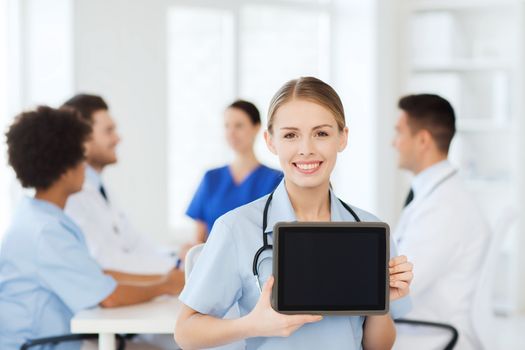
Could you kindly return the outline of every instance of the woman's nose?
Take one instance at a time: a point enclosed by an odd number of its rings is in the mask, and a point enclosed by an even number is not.
[[[301,139],[299,149],[299,154],[304,155],[309,155],[314,153],[314,146],[312,138],[308,137],[305,137]]]

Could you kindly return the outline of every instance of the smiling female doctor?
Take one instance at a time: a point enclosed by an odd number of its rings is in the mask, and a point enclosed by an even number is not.
[[[412,265],[403,256],[390,260],[390,301],[392,314],[365,317],[347,316],[282,315],[273,310],[270,304],[272,283],[272,250],[266,250],[258,259],[258,282],[263,283],[262,294],[255,280],[252,266],[255,254],[263,244],[263,211],[268,200],[267,196],[227,213],[217,220],[209,239],[180,297],[183,307],[176,326],[175,339],[184,349],[213,347],[245,339],[247,349],[319,349],[328,345],[333,349],[390,349],[395,339],[395,333],[392,317],[399,317],[410,309],[410,300],[406,297],[412,277]],[[330,189],[330,176],[336,162],[337,154],[345,149],[348,136],[342,104],[337,94],[330,86],[315,78],[307,77],[287,82],[274,96],[269,107],[268,126],[265,137],[269,149],[278,156],[284,173],[284,179],[274,192],[268,210],[266,232],[270,232],[277,221],[356,221],[353,215],[347,210]],[[236,319],[220,319],[237,302],[242,316]],[[357,208],[351,207],[361,221],[379,221],[376,217]],[[393,249],[390,256],[397,256]]]

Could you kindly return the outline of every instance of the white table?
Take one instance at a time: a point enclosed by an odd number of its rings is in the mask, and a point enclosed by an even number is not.
[[[149,333],[160,334],[173,334],[177,318],[180,312],[181,306],[178,298],[164,296],[149,302],[136,305],[116,308],[97,308],[81,311],[74,316],[71,321],[71,332],[76,333],[99,334],[99,350],[114,350],[116,344],[115,335],[128,333],[145,334]]]

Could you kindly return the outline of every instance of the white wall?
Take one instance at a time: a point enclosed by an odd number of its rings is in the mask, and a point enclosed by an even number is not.
[[[398,170],[397,165],[397,154],[392,145],[394,134],[394,128],[399,112],[397,107],[400,77],[403,73],[404,65],[399,58],[405,44],[401,39],[399,32],[400,8],[404,2],[397,2],[376,0],[376,43],[377,53],[375,57],[377,70],[375,78],[376,88],[376,107],[377,121],[376,125],[377,147],[375,162],[378,176],[376,184],[377,188],[378,212],[382,214],[384,220],[394,227],[399,217],[403,202],[409,190],[408,175]]]
[[[518,214],[520,219],[518,232],[525,233],[525,206],[524,202],[525,196],[525,151],[525,137],[517,138],[519,143],[516,148],[522,152],[517,151],[521,156],[518,160],[518,176],[519,180],[518,187],[518,196],[520,204],[520,211]],[[525,103],[519,93],[525,91],[525,68],[522,63],[517,70],[519,77],[518,81],[520,82],[515,92],[517,96],[513,99],[516,101],[515,110],[519,120],[517,133],[524,136],[525,130]],[[517,268],[519,272],[517,275],[519,281],[517,295],[519,295],[518,303],[519,311],[525,312],[525,254],[522,253],[518,255],[519,262]],[[520,24],[517,42],[525,43],[525,3],[522,2],[519,7],[520,11]],[[517,62],[525,62],[525,45],[521,45]],[[522,248],[521,251],[525,248],[525,236],[521,234],[518,240],[518,246]]]
[[[159,239],[166,239],[168,232],[167,222],[166,135],[167,130],[166,111],[166,61],[165,12],[166,4],[162,1],[136,0],[132,1],[114,0],[75,1],[74,17],[75,57],[75,87],[77,91],[97,93],[105,97],[109,103],[111,111],[118,124],[118,128],[123,140],[118,150],[120,160],[118,165],[107,169],[106,180],[111,188],[117,195],[119,202],[139,229]]]

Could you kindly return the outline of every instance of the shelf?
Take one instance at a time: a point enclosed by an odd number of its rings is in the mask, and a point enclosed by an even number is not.
[[[427,63],[419,62],[413,63],[411,70],[415,73],[451,72],[468,72],[483,71],[487,72],[500,71],[507,71],[512,69],[513,65],[509,62],[502,61],[476,60],[454,60],[456,61],[439,63],[439,62],[432,63],[428,62]]]
[[[458,167],[461,178],[491,225],[499,229],[502,215],[516,212],[516,217],[523,212],[523,167],[520,162],[524,152],[520,147],[520,136],[524,130],[519,122],[524,114],[525,106],[520,98],[523,94],[523,76],[522,67],[524,42],[525,0],[405,0],[400,25],[402,82],[403,92],[425,92],[438,94],[449,100],[455,108],[457,115],[456,123],[457,133],[449,155],[450,161]],[[523,222],[513,225],[498,257],[498,270],[503,272],[492,281],[493,295],[492,305],[500,313],[511,314],[522,306],[517,296],[523,294],[525,288],[514,283],[525,276],[523,271],[519,270],[519,252],[522,247]]]
[[[411,0],[409,2],[413,11],[421,11],[419,12],[428,11],[456,10],[469,10],[499,8],[518,5],[521,1],[517,0]]]

